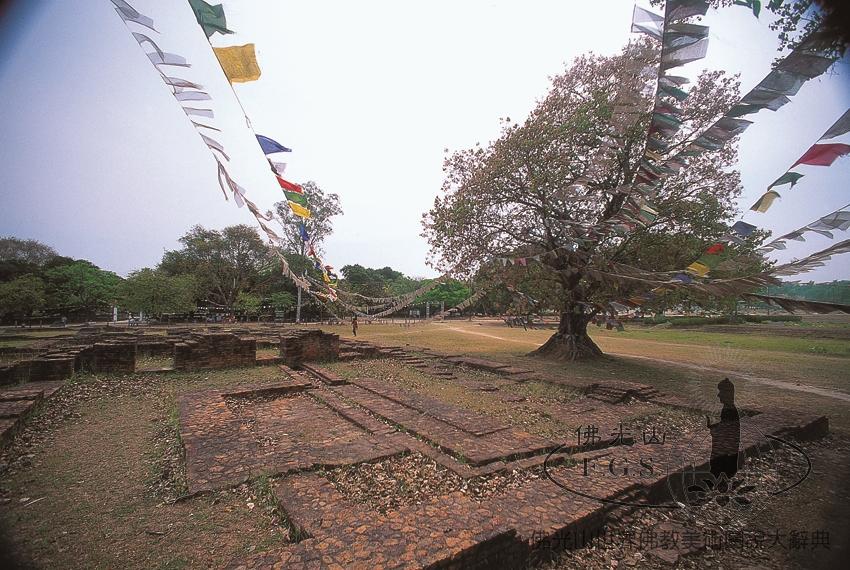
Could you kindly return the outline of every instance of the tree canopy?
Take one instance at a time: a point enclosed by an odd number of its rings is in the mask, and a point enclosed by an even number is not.
[[[197,225],[180,238],[181,249],[166,251],[158,268],[166,275],[173,276],[189,274],[196,278],[198,300],[206,301],[232,308],[240,293],[260,288],[264,271],[272,264],[271,252],[253,227],[245,225],[237,225],[214,231]]]
[[[653,102],[650,84],[655,78],[659,52],[651,42],[632,43],[616,56],[582,55],[552,81],[551,89],[522,124],[504,120],[501,137],[489,144],[455,152],[445,159],[443,193],[422,220],[436,266],[469,275],[486,269],[517,280],[516,271],[497,271],[493,258],[536,257],[534,281],[551,295],[562,315],[559,331],[540,352],[573,359],[600,353],[586,333],[587,322],[609,300],[629,292],[594,279],[589,269],[606,267],[616,261],[651,271],[670,271],[684,268],[726,230],[741,188],[736,166],[737,152],[734,143],[692,158],[688,167],[667,178],[655,197],[656,219],[627,235],[592,235],[589,230],[619,215],[626,203],[623,186],[634,183],[646,145],[646,134]],[[738,81],[722,72],[703,72],[681,105],[682,128],[670,143],[671,152],[685,147],[738,100]]]
[[[174,275],[167,275],[166,272],[145,268],[131,273],[121,285],[121,296],[120,303],[126,308],[134,312],[142,312],[150,315],[159,316],[164,313],[187,312],[195,308],[195,294],[197,287],[197,282],[195,276],[190,274]]]

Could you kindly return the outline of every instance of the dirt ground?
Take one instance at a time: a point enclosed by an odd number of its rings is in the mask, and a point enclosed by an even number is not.
[[[39,568],[217,568],[236,558],[297,539],[269,493],[270,480],[262,477],[233,489],[187,499],[177,424],[176,396],[189,391],[271,382],[281,379],[276,366],[200,373],[137,374],[122,376],[79,376],[48,402],[0,457],[0,519],[7,548],[21,564]],[[843,352],[800,351],[800,346],[764,342],[770,349],[758,348],[758,334],[727,332],[710,341],[700,332],[627,332],[592,330],[593,337],[609,356],[594,363],[552,363],[524,356],[551,335],[553,331],[512,329],[494,321],[455,321],[411,326],[361,324],[358,338],[385,344],[425,347],[449,353],[486,356],[540,372],[545,378],[566,379],[576,387],[604,379],[631,380],[711,405],[716,401],[716,383],[726,375],[736,382],[739,406],[796,408],[828,415],[832,434],[827,439],[802,445],[812,461],[812,473],[802,485],[785,496],[768,499],[744,520],[749,527],[796,535],[829,531],[829,547],[759,548],[726,552],[701,552],[679,560],[677,567],[835,568],[850,551],[850,341]],[[532,473],[464,483],[422,457],[412,456],[370,466],[327,473],[336,486],[384,510],[431,488],[486,494],[511,485],[515,478],[538,476]],[[479,396],[449,380],[431,377],[394,362],[356,362],[329,366],[339,375],[372,375],[451,404],[497,417],[532,433],[550,437],[563,436],[562,426],[533,409]],[[638,553],[600,547],[558,555],[546,567],[563,568],[671,567]],[[541,381],[505,389],[529,402],[568,402],[578,391]],[[464,372],[463,381],[488,383],[500,380],[486,373]],[[623,524],[640,526],[650,523],[637,516]],[[348,327],[322,327],[349,336]],[[669,421],[688,422],[686,415]]]

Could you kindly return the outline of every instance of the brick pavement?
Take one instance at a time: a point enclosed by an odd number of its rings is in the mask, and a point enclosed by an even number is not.
[[[392,440],[371,434],[309,395],[307,384],[291,381],[258,390],[228,391],[217,390],[184,395],[179,398],[180,432],[185,451],[187,479],[190,494],[231,486],[262,474],[277,475],[295,471],[322,467],[346,465],[385,458],[402,452],[405,448]]]

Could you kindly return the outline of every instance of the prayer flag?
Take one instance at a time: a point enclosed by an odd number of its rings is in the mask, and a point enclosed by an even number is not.
[[[821,140],[834,138],[850,132],[850,109],[847,110],[821,138]]]
[[[746,237],[752,234],[757,228],[756,226],[742,221],[738,221],[733,225],[731,229],[740,236]]]
[[[706,251],[706,255],[717,255],[723,252],[725,249],[724,245],[720,243],[716,243],[709,247]]]
[[[781,196],[776,192],[771,190],[762,195],[753,206],[751,206],[750,210],[759,212],[764,213],[769,209],[776,198]]]
[[[261,135],[256,135],[259,143],[265,155],[281,152],[292,152],[292,149],[288,148],[268,137]]]
[[[802,164],[821,166],[829,166],[839,157],[850,153],[850,145],[839,143],[831,143],[827,144],[814,144],[792,167]]]
[[[257,61],[253,42],[240,46],[234,46],[222,48],[213,48],[214,51],[225,74],[230,82],[247,82],[257,80],[261,74]]]
[[[293,202],[302,206],[306,208],[308,205],[306,197],[303,194],[284,190],[284,193],[288,201]]]
[[[698,261],[694,262],[687,267],[687,271],[691,273],[700,277],[704,277],[710,271],[709,267]]]
[[[775,186],[781,186],[790,183],[792,189],[799,180],[803,175],[798,173],[792,172],[787,172],[779,178],[768,186],[768,190],[769,189]]]
[[[301,222],[298,227],[299,227],[300,236],[303,242],[308,242],[310,238],[305,225]]]
[[[293,213],[298,216],[304,218],[310,218],[311,214],[309,210],[301,205],[290,201],[289,205]]]
[[[664,17],[639,7],[635,4],[633,12],[633,19],[631,33],[645,33],[657,39],[661,39],[664,23]]]
[[[223,34],[230,34],[234,32],[226,28],[226,19],[222,5],[211,5],[202,0],[189,0],[189,3],[193,10],[199,24],[203,29],[208,39],[216,32]]]
[[[287,181],[280,176],[276,176],[280,186],[284,191],[295,192],[293,193],[303,194],[303,190],[301,186]]]

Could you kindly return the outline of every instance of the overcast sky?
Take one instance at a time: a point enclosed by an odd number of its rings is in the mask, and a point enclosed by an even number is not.
[[[420,220],[441,188],[443,149],[461,149],[498,137],[500,116],[520,121],[546,92],[549,77],[562,71],[571,58],[588,51],[613,55],[628,41],[633,2],[624,0],[562,1],[434,0],[430,2],[223,0],[230,28],[238,34],[211,38],[217,47],[255,42],[262,75],[258,81],[234,86],[256,131],[289,146],[287,178],[301,182],[314,179],[325,191],[339,194],[345,215],[334,220],[335,232],[326,245],[326,261],[338,268],[351,262],[379,268],[388,265],[414,276],[436,275],[425,264],[427,245],[420,235]],[[254,221],[248,211],[221,197],[214,160],[108,0],[26,0],[11,8],[0,31],[0,138],[3,197],[0,234],[43,240],[64,255],[86,258],[120,274],[158,262],[164,250],[177,247],[177,239],[195,223],[214,228]],[[264,210],[282,197],[187,2],[171,0],[128,0],[156,22],[160,48],[186,57],[194,66],[178,74],[204,85],[214,98],[215,124],[232,160],[232,174]],[[850,67],[845,57],[827,76],[811,81],[780,112],[761,111],[740,142],[744,191],[742,212],[850,106]],[[703,19],[712,28],[708,58],[684,68],[682,73],[693,77],[703,68],[740,72],[744,93],[761,80],[777,55],[775,33],[744,8],[729,8]],[[805,178],[766,214],[747,213],[742,219],[782,234],[849,203],[850,157],[828,168],[800,167]],[[830,267],[802,276],[806,280],[850,279],[850,255],[835,258]],[[781,260],[805,255],[835,242],[816,236],[782,253]]]

